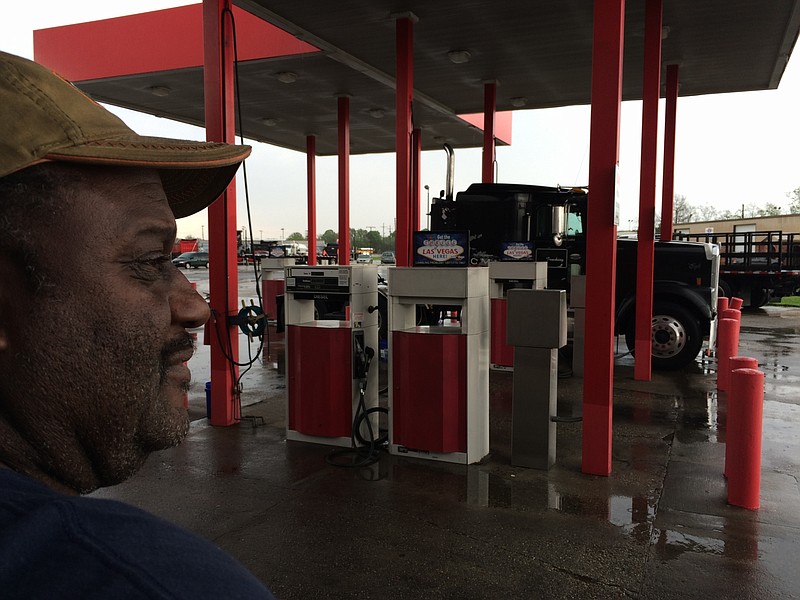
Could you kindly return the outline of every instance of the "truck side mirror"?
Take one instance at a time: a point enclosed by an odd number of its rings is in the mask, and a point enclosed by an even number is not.
[[[553,206],[552,209],[551,221],[552,225],[551,230],[553,241],[556,246],[560,246],[562,244],[565,230],[565,206]]]

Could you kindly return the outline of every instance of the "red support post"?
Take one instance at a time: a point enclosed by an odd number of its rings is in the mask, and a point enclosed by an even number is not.
[[[411,199],[411,212],[409,226],[409,239],[413,241],[413,232],[421,230],[421,151],[422,147],[421,142],[421,129],[415,127],[412,132]]]
[[[494,166],[496,157],[495,136],[496,96],[497,82],[486,82],[484,85],[484,113],[482,171],[482,183],[494,183]]]
[[[616,239],[615,206],[617,171],[619,151],[619,130],[622,93],[622,73],[625,0],[594,0],[594,36],[593,40],[589,183],[592,208],[588,215],[586,295],[593,300],[587,303],[586,320],[585,369],[583,395],[582,468],[584,473],[608,476],[611,470],[613,373],[614,303],[616,268]]]
[[[396,226],[396,266],[411,266],[411,239],[409,235],[411,219],[411,195],[410,191],[411,165],[412,110],[413,94],[413,17],[401,17],[396,20]]]
[[[643,85],[642,130],[639,209],[635,325],[635,354],[634,379],[640,381],[650,381],[652,376],[652,332],[655,210],[656,182],[658,139],[658,108],[660,92],[661,46],[662,24],[662,0],[646,0]]]
[[[227,189],[208,209],[209,233],[209,284],[213,334],[210,341],[211,351],[211,424],[215,426],[229,426],[238,421],[238,403],[234,388],[238,374],[238,368],[230,365],[230,361],[238,362],[239,354],[238,328],[228,322],[227,317],[238,314],[238,303],[235,182],[231,182]],[[230,0],[203,0],[204,76],[206,140],[231,143],[235,142],[233,42],[230,14],[232,8]]]
[[[662,203],[660,241],[668,241],[673,239],[674,203],[674,182],[675,160],[676,130],[676,114],[678,91],[678,65],[672,64],[667,66],[666,73],[666,90],[663,170],[662,193]]]
[[[338,187],[339,197],[338,230],[339,241],[338,250],[338,265],[349,265],[351,252],[350,241],[349,195],[350,141],[350,97],[343,96],[338,98]]]
[[[738,369],[732,372],[732,390],[730,395],[729,420],[733,424],[730,428],[726,444],[730,444],[730,462],[728,466],[728,504],[756,511],[760,505],[760,489],[764,386],[765,374],[755,369]]]
[[[313,135],[307,135],[306,140],[307,168],[307,186],[308,206],[307,223],[308,233],[308,264],[312,266],[317,264],[316,240],[317,236],[316,229],[316,176],[315,171],[316,149],[316,137]]]

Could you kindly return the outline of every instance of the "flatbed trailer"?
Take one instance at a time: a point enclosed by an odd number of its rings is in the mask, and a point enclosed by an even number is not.
[[[785,233],[779,230],[769,231],[741,231],[721,233],[680,234],[677,239],[700,242],[707,242],[719,246],[720,262],[719,280],[720,294],[728,297],[735,296],[744,300],[744,306],[755,308],[765,305],[771,298],[795,295],[800,289],[800,233]]]
[[[676,239],[705,242],[716,244],[720,252],[720,274],[719,278],[720,294],[728,297],[735,296],[743,299],[744,305],[755,308],[765,305],[771,298],[793,295],[800,289],[800,233],[785,233],[779,230],[697,234],[676,234]]]

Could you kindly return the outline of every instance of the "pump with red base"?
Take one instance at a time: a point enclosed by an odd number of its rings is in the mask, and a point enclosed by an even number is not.
[[[491,368],[497,370],[513,370],[514,360],[514,347],[507,344],[506,335],[507,294],[510,289],[545,289],[547,282],[547,262],[513,262],[491,261],[488,266],[489,270],[491,310],[491,331],[490,364]]]
[[[351,446],[353,436],[368,438],[366,422],[359,426],[359,432],[353,432],[353,422],[360,405],[363,386],[363,411],[377,406],[378,369],[368,369],[369,359],[378,347],[377,268],[371,265],[351,265],[347,266],[294,266],[285,268],[286,359],[287,363],[287,439],[340,446]],[[377,431],[377,420],[374,412],[370,417],[373,431]]]
[[[270,321],[277,321],[278,317],[278,312],[277,298],[284,294],[284,275],[286,267],[295,265],[297,259],[293,258],[262,258],[259,263],[260,267],[262,284],[262,295],[265,313]]]
[[[389,289],[389,377],[390,453],[468,465],[480,461],[489,452],[489,321],[488,268],[467,268],[414,267],[410,268],[392,268],[388,271]],[[458,312],[460,320],[454,323],[447,319],[436,325],[417,325],[418,305],[430,305]]]

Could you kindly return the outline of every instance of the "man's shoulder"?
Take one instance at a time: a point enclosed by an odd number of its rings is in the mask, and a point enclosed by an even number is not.
[[[11,597],[41,597],[46,590],[73,589],[76,597],[206,598],[217,597],[272,598],[265,588],[233,558],[208,541],[135,507],[111,500],[61,495],[22,475],[0,472],[0,589],[16,591]]]

